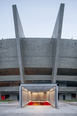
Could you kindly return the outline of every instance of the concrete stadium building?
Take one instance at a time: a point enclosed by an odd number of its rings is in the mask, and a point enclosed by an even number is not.
[[[23,30],[20,19],[17,9],[16,5],[13,5],[14,27],[15,25],[15,38],[4,39],[0,40],[0,99],[4,100],[5,99],[14,100],[18,100],[19,98],[19,86],[21,83],[30,84],[34,84],[32,83],[39,84],[53,84],[57,83],[58,87],[58,99],[63,100],[73,100],[77,99],[77,40],[69,39],[65,39],[61,38],[62,28],[63,19],[64,9],[64,4],[61,4],[60,7],[56,21],[53,33],[51,38],[26,38],[24,35]]]

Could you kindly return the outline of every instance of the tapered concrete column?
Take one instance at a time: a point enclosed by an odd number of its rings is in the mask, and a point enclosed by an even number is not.
[[[58,86],[56,86],[55,91],[55,108],[58,108]]]
[[[60,41],[61,40],[57,39],[55,41],[55,45],[57,45],[53,47],[55,47],[55,52],[54,50],[55,53],[53,58],[53,62],[52,73],[52,83],[56,83],[57,73],[58,66],[59,62],[59,54],[60,48],[59,50],[60,46]]]
[[[64,4],[60,4],[59,12],[58,13],[55,25],[54,30],[52,36],[52,38],[60,39],[61,38],[62,28],[63,20],[64,8],[65,5]]]
[[[18,60],[19,64],[20,74],[21,79],[21,83],[24,83],[24,61],[23,57],[22,44],[22,40],[21,40],[24,36],[25,38],[23,31],[20,19],[17,9],[16,5],[11,6],[13,7],[13,15],[14,19],[15,33],[16,38],[17,48]]]
[[[19,91],[19,107],[22,108],[22,88],[20,84]]]
[[[62,24],[63,20],[64,8],[64,4],[61,4],[60,7],[59,11],[56,22],[52,36],[52,38],[56,39],[55,40],[55,44],[53,49],[54,51],[53,61],[52,72],[52,83],[56,83],[57,71],[59,60],[59,54],[60,48],[59,50],[60,44],[61,35],[62,29]]]

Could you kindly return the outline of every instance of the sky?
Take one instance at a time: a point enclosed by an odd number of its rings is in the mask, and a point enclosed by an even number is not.
[[[17,6],[20,17],[24,32],[26,38],[27,37],[45,37],[51,38],[52,36],[53,31],[54,27],[58,12],[60,5],[60,3],[65,3],[64,17],[63,21],[62,34],[62,38],[71,39],[71,38],[76,39],[77,39],[77,0],[0,0],[0,39],[15,38],[14,24],[13,20],[12,5],[16,4]]]

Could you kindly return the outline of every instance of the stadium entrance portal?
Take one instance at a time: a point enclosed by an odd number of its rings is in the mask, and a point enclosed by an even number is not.
[[[28,105],[50,105],[56,108],[58,108],[58,88],[56,84],[21,84],[19,89],[19,93],[20,97],[19,95],[20,101],[19,99],[20,103],[20,106],[21,108]]]

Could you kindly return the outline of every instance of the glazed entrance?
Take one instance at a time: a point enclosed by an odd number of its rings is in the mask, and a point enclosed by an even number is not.
[[[23,107],[29,105],[43,105],[41,106],[46,105],[50,105],[56,108],[58,107],[58,88],[56,84],[21,84],[20,89],[20,107]]]

